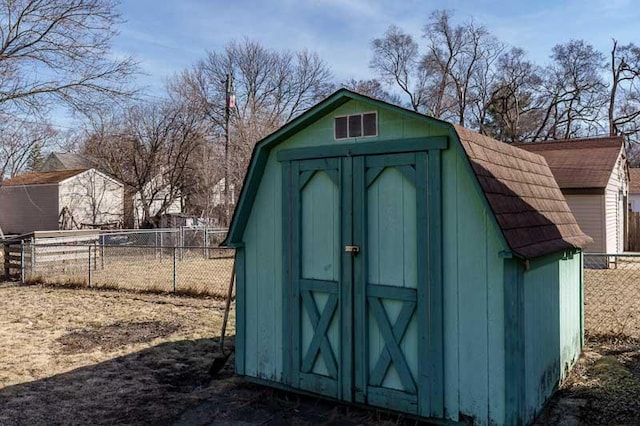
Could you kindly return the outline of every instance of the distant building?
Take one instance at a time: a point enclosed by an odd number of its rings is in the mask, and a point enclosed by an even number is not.
[[[74,153],[51,153],[44,162],[40,168],[40,172],[56,171],[61,170],[71,170],[86,169],[94,167],[91,161],[81,155]]]
[[[593,238],[593,243],[586,246],[585,252],[600,253],[620,253],[624,250],[626,237],[627,200],[629,185],[629,172],[623,138],[618,136],[560,140],[521,144],[517,144],[519,148],[542,155],[546,160],[568,204],[580,227],[585,233]]]
[[[41,172],[51,171],[72,170],[94,168],[104,173],[99,164],[95,164],[87,158],[79,154],[73,153],[51,153],[47,158],[40,170]],[[141,193],[134,190],[127,190],[124,196],[124,216],[122,219],[125,227],[129,227],[138,228],[144,225],[144,211]],[[150,217],[154,217],[162,207],[169,196],[169,184],[159,175],[147,184],[143,192],[145,193],[145,200],[150,200],[149,212]],[[182,213],[182,196],[178,195],[174,200],[170,201],[166,209],[162,214],[171,214]]]
[[[0,226],[4,233],[23,234],[36,231],[109,227],[120,227],[123,219],[123,203],[124,191],[122,183],[94,169],[78,169],[31,173],[4,180],[0,186]]]
[[[133,196],[132,202],[133,210],[133,228],[139,228],[144,226],[144,213],[143,194],[145,199],[149,204],[149,213],[150,217],[156,216],[161,209],[165,206],[163,214],[175,214],[182,213],[182,195],[179,193],[171,200],[171,193],[169,185],[162,175],[158,175],[146,184],[142,192],[136,192]]]

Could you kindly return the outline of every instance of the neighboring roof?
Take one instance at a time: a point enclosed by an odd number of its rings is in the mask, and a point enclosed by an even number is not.
[[[514,145],[518,147],[544,156],[558,184],[562,189],[577,188],[605,188],[607,184],[624,145],[624,139],[620,136],[608,137],[601,137],[547,141]]]
[[[629,188],[629,192],[632,193],[640,193],[640,168],[629,168],[630,179]]]
[[[19,186],[30,185],[53,184],[61,182],[69,178],[84,172],[89,169],[77,169],[75,170],[64,170],[44,172],[37,172],[20,175],[8,180],[2,181],[1,186]]]
[[[582,247],[592,241],[579,227],[544,157],[479,134],[457,125],[453,125],[500,227],[512,251],[526,258],[530,258],[574,247]]]
[[[90,161],[84,157],[78,154],[72,153],[53,153],[49,156],[58,160],[61,165],[60,169],[68,170],[87,169],[93,167]]]
[[[311,124],[350,100],[357,100],[386,110],[449,129],[452,135],[460,139],[462,147],[470,162],[470,168],[477,178],[481,190],[507,243],[514,254],[526,258],[532,258],[572,248],[583,247],[593,240],[581,231],[544,158],[458,126],[344,89],[340,90],[259,142],[254,149],[249,167],[227,237],[223,245],[241,245],[242,235],[271,149],[301,129]]]

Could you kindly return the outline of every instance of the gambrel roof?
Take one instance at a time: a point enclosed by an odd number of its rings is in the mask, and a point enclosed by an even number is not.
[[[535,257],[573,247],[582,247],[592,241],[580,229],[544,157],[482,135],[459,126],[453,125],[471,163],[475,174],[503,233],[509,245],[514,252],[526,258]]]
[[[270,150],[297,132],[349,101],[356,100],[377,108],[386,110],[448,130],[451,145],[458,145],[469,161],[469,172],[475,176],[478,186],[507,244],[515,255],[524,258],[532,258],[564,250],[582,247],[593,240],[581,231],[544,158],[461,127],[387,103],[367,97],[345,89],[341,89],[259,142],[255,147],[227,238],[223,244],[233,246],[242,245],[242,237]]]

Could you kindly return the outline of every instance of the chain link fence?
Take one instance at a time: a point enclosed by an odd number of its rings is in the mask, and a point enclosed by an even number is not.
[[[584,310],[585,332],[587,337],[594,338],[603,336],[640,338],[640,254],[585,254],[584,263]]]
[[[5,274],[18,278],[24,283],[38,283],[79,287],[104,288],[152,292],[166,292],[180,294],[226,297],[233,271],[234,253],[232,249],[208,246],[171,245],[171,238],[176,237],[177,233],[164,234],[157,232],[148,234],[112,235],[100,235],[93,243],[81,244],[62,243],[54,244],[25,241],[5,246]],[[139,245],[139,235],[158,237],[158,244]]]
[[[227,229],[221,228],[196,227],[182,227],[178,228],[141,229],[129,230],[103,230],[99,231],[100,240],[101,244],[108,245],[150,246],[157,247],[171,247],[175,246],[188,247],[216,247],[225,239]]]

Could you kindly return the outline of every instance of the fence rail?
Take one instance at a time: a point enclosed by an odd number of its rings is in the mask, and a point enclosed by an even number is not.
[[[117,245],[105,243],[101,238],[89,244],[49,244],[40,242],[24,241],[17,243],[4,243],[4,261],[5,277],[19,278],[22,283],[35,282],[57,285],[66,285],[146,291],[204,295],[222,297],[226,295],[233,270],[234,250],[226,248],[190,245],[164,245],[154,246],[135,244]]]

